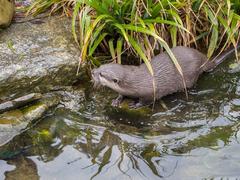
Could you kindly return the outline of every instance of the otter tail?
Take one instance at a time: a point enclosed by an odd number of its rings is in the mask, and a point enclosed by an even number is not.
[[[208,62],[203,65],[203,71],[206,72],[210,72],[214,69],[220,64],[235,51],[235,47],[230,47],[229,49],[225,51],[221,54],[220,55],[213,58],[209,60],[208,61]],[[238,43],[238,46],[237,44],[236,49],[239,49],[240,47],[240,43]]]

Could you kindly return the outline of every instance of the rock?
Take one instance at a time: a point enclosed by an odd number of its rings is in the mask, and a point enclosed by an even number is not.
[[[67,18],[53,17],[42,19],[45,23],[33,24],[30,22],[12,24],[9,28],[2,32],[0,32],[0,97],[3,99],[11,94],[14,97],[23,95],[30,91],[35,92],[46,92],[55,86],[59,86],[72,85],[78,78],[76,75],[79,57],[79,51],[72,36],[71,29],[71,20]]]
[[[38,100],[43,97],[42,96],[40,93],[32,93],[27,95],[26,95],[10,101],[5,102],[0,104],[0,113],[14,109],[24,106],[29,103],[33,101]]]
[[[29,123],[35,121],[43,116],[49,109],[50,108],[57,105],[60,101],[59,97],[55,95],[51,94],[47,94],[41,100],[34,103],[30,106],[27,106],[21,109],[14,110],[8,111],[2,114],[0,114],[0,146],[6,143],[11,140],[11,139],[25,130]]]
[[[14,14],[15,8],[14,0],[0,0],[0,28],[2,27],[6,27],[10,24]]]

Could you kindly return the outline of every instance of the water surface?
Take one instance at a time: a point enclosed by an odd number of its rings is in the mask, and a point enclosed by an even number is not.
[[[21,179],[66,179],[71,180],[82,179],[183,179],[240,178],[240,77],[240,73],[228,73],[227,65],[216,68],[214,72],[202,75],[195,87],[189,90],[189,100],[185,98],[184,93],[177,93],[163,98],[167,111],[157,102],[153,111],[149,107],[139,111],[114,108],[110,106],[112,98],[117,94],[107,89],[95,92],[90,85],[85,86],[86,99],[81,105],[80,110],[73,112],[63,107],[59,107],[35,124],[31,125],[28,130],[16,137],[12,141],[0,148],[0,179],[13,179],[17,177]]]

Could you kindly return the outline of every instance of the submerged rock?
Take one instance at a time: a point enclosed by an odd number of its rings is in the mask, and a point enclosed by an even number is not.
[[[43,99],[23,108],[15,110],[8,111],[2,114],[0,114],[0,146],[6,143],[11,140],[11,139],[25,130],[29,123],[34,121],[42,117],[47,111],[50,108],[58,104],[60,100],[58,96],[50,94],[46,95],[45,95]]]
[[[40,93],[33,93],[26,95],[15,99],[10,101],[5,102],[0,104],[0,113],[14,109],[21,107],[31,102],[39,99],[43,97],[42,96]]]
[[[34,24],[30,22],[13,24],[7,29],[1,32],[0,33],[0,97],[4,100],[3,96],[7,96],[12,95],[16,97],[30,91],[39,92],[45,92],[57,85],[72,85],[77,79],[76,75],[79,56],[79,51],[72,36],[71,29],[71,20],[66,18],[54,17],[42,19],[42,23]]]
[[[69,87],[65,89],[57,92],[55,93],[58,94],[61,98],[61,106],[62,106],[66,109],[73,111],[79,111],[79,110],[83,105],[83,103],[85,99],[85,94],[83,90],[79,88],[75,89],[73,87]]]
[[[3,27],[5,27],[9,25],[10,24],[14,14],[15,9],[14,0],[0,0],[0,28]]]

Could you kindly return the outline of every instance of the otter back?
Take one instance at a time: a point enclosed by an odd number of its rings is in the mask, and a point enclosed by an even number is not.
[[[156,86],[156,98],[159,99],[163,96],[170,94],[175,92],[184,90],[183,80],[168,54],[165,52],[154,57],[151,62],[153,68],[154,74],[154,79]],[[178,62],[182,69],[183,74],[186,84],[187,88],[192,87],[194,83],[195,83],[199,76],[203,71],[202,65],[207,61],[207,57],[205,55],[194,49],[179,46],[172,49],[172,51],[178,61]],[[142,83],[142,88],[140,89],[141,93],[139,93],[139,97],[148,100],[153,99],[153,87],[152,78],[145,64],[142,64],[140,72],[136,76],[136,78],[140,78]],[[134,86],[134,82],[129,81],[125,83],[133,84],[130,86]]]

